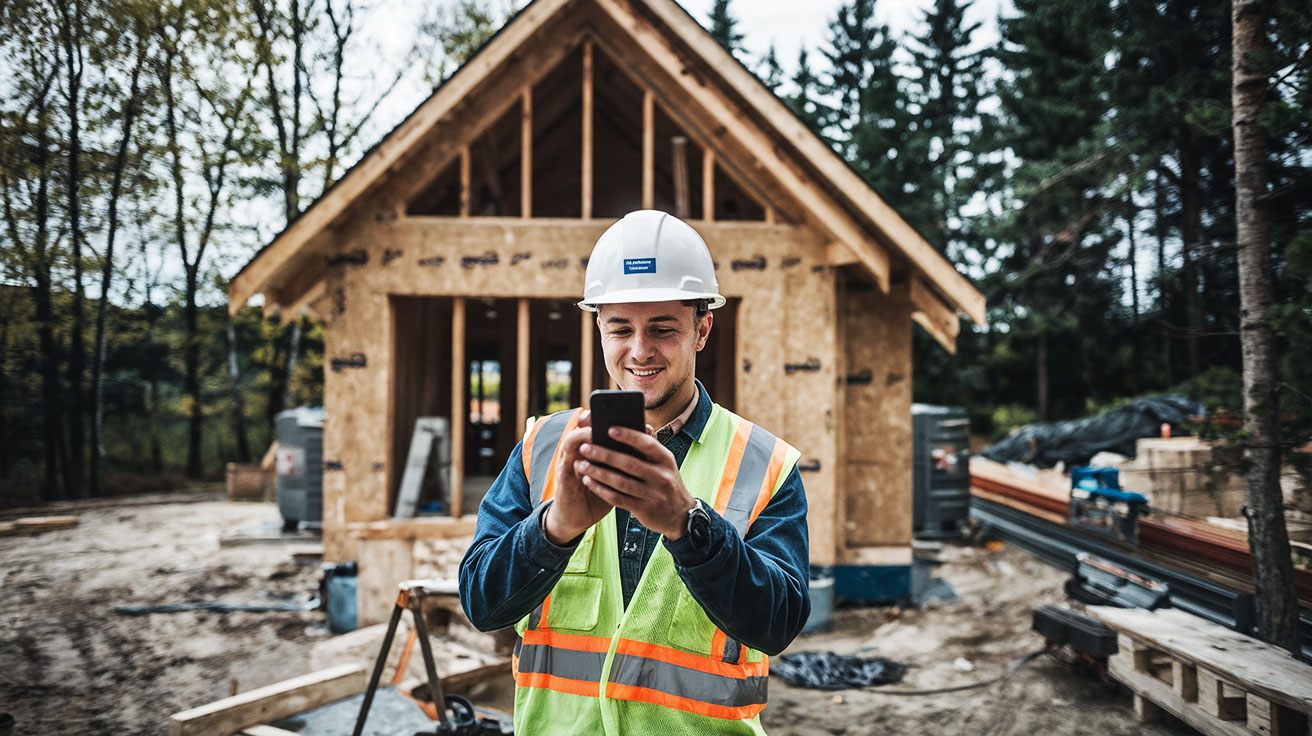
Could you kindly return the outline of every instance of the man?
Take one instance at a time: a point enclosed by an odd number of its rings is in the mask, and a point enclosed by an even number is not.
[[[596,312],[607,370],[619,388],[643,393],[648,433],[613,427],[611,436],[637,450],[641,458],[593,445],[588,412],[576,409],[542,418],[526,435],[481,504],[475,539],[460,566],[461,601],[470,620],[483,631],[514,625],[521,636],[515,658],[516,734],[762,734],[758,715],[766,703],[768,656],[784,649],[803,628],[810,611],[806,499],[796,465],[798,451],[714,403],[694,374],[696,353],[704,347],[713,324],[712,309],[723,305],[708,248],[691,226],[664,212],[638,211],[612,225],[597,242],[587,265],[583,309]]]

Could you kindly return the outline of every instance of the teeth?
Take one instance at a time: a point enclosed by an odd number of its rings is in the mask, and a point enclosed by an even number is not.
[[[638,376],[648,376],[656,374],[661,369],[642,370],[630,369],[632,373]]]

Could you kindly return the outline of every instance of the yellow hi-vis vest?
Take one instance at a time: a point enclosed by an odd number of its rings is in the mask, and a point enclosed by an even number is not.
[[[515,730],[523,736],[546,734],[659,734],[764,734],[758,717],[767,702],[768,656],[728,637],[712,623],[677,575],[672,555],[660,544],[653,552],[627,608],[623,607],[614,510],[584,533],[561,578],[540,606],[518,623],[513,672],[516,680]],[[680,475],[689,492],[724,516],[743,537],[797,462],[798,451],[757,426],[714,404],[706,427],[681,464]],[[576,427],[580,409],[555,414],[537,423],[523,441],[523,463],[535,505],[553,497],[561,437]]]

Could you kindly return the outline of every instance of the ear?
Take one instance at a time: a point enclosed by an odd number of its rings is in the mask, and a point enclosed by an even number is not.
[[[708,339],[713,323],[713,312],[708,311],[706,315],[698,322],[697,329],[697,338],[696,351],[702,351]]]

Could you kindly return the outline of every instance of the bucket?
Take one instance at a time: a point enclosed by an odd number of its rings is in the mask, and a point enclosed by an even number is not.
[[[813,577],[809,582],[811,605],[810,613],[806,623],[801,633],[806,634],[825,632],[832,630],[833,626],[834,604],[834,578],[828,575],[820,577]]]
[[[357,565],[353,561],[344,563],[324,565],[326,603],[330,632],[337,634],[353,631],[358,627],[357,612]]]

